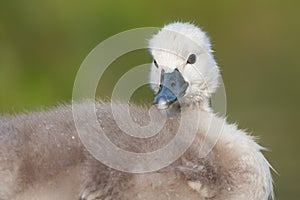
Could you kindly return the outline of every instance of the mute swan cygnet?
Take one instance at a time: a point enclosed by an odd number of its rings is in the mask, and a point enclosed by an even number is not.
[[[196,128],[196,136],[189,148],[177,160],[166,167],[157,171],[139,174],[129,173],[116,170],[105,165],[98,161],[86,150],[77,134],[70,105],[63,105],[51,109],[21,114],[13,116],[5,115],[0,117],[0,200],[21,199],[30,200],[35,199],[44,200],[57,199],[72,200],[76,199],[87,200],[127,200],[131,199],[156,200],[174,199],[179,200],[202,200],[206,199],[221,200],[266,200],[273,197],[272,181],[269,164],[260,151],[265,149],[258,145],[251,136],[240,130],[234,125],[226,123],[225,119],[216,116],[209,107],[209,98],[218,86],[219,71],[212,54],[209,40],[205,33],[195,26],[188,23],[172,23],[161,29],[149,42],[149,47],[154,60],[151,66],[150,80],[153,90],[157,93],[152,102],[163,112],[155,112],[151,123],[159,124],[162,115],[166,110],[169,116],[157,136],[145,139],[128,137],[118,126],[113,119],[110,102],[96,102],[96,113],[100,123],[110,140],[123,149],[135,152],[148,152],[161,148],[169,142],[178,128],[181,114],[191,117],[187,120],[187,124]],[[136,123],[143,125],[149,123],[148,109],[142,106],[131,105],[131,114],[137,118]],[[79,109],[82,113],[82,123],[91,127],[87,132],[98,129],[91,122],[93,117],[85,113],[86,107],[95,102],[90,101],[78,102]],[[119,103],[117,105],[118,114],[121,119],[126,117],[127,104]],[[199,117],[193,118],[192,113],[197,113]],[[183,128],[183,133],[191,130]]]

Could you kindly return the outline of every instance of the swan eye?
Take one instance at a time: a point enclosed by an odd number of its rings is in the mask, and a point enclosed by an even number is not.
[[[188,57],[187,64],[194,64],[196,61],[196,55],[194,54],[192,54]]]
[[[156,67],[157,68],[158,68],[158,64],[157,64],[156,60],[153,60],[153,62]]]

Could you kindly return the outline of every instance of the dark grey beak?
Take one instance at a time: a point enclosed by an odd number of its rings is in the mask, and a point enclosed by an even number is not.
[[[160,89],[156,96],[154,98],[152,102],[153,104],[157,106],[158,109],[166,109],[180,97],[184,95],[186,90],[188,86],[188,84],[184,79],[180,72],[176,69],[171,73],[165,73],[164,69],[163,71],[162,69],[161,76],[161,80]]]

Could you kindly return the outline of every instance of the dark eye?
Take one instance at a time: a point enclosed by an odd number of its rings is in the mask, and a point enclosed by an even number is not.
[[[158,64],[157,64],[156,60],[153,60],[153,62],[156,67],[157,68],[158,68]]]
[[[196,61],[196,55],[195,54],[191,54],[188,58],[187,63],[190,64],[194,64]]]

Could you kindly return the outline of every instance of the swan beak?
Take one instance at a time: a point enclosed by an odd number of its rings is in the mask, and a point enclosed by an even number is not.
[[[188,84],[184,79],[180,72],[176,68],[173,72],[169,73],[165,73],[164,69],[163,71],[162,69],[161,76],[161,80],[160,89],[156,96],[154,98],[152,102],[153,104],[157,106],[157,108],[162,110],[166,109],[180,97],[184,95],[187,88],[188,88]]]

